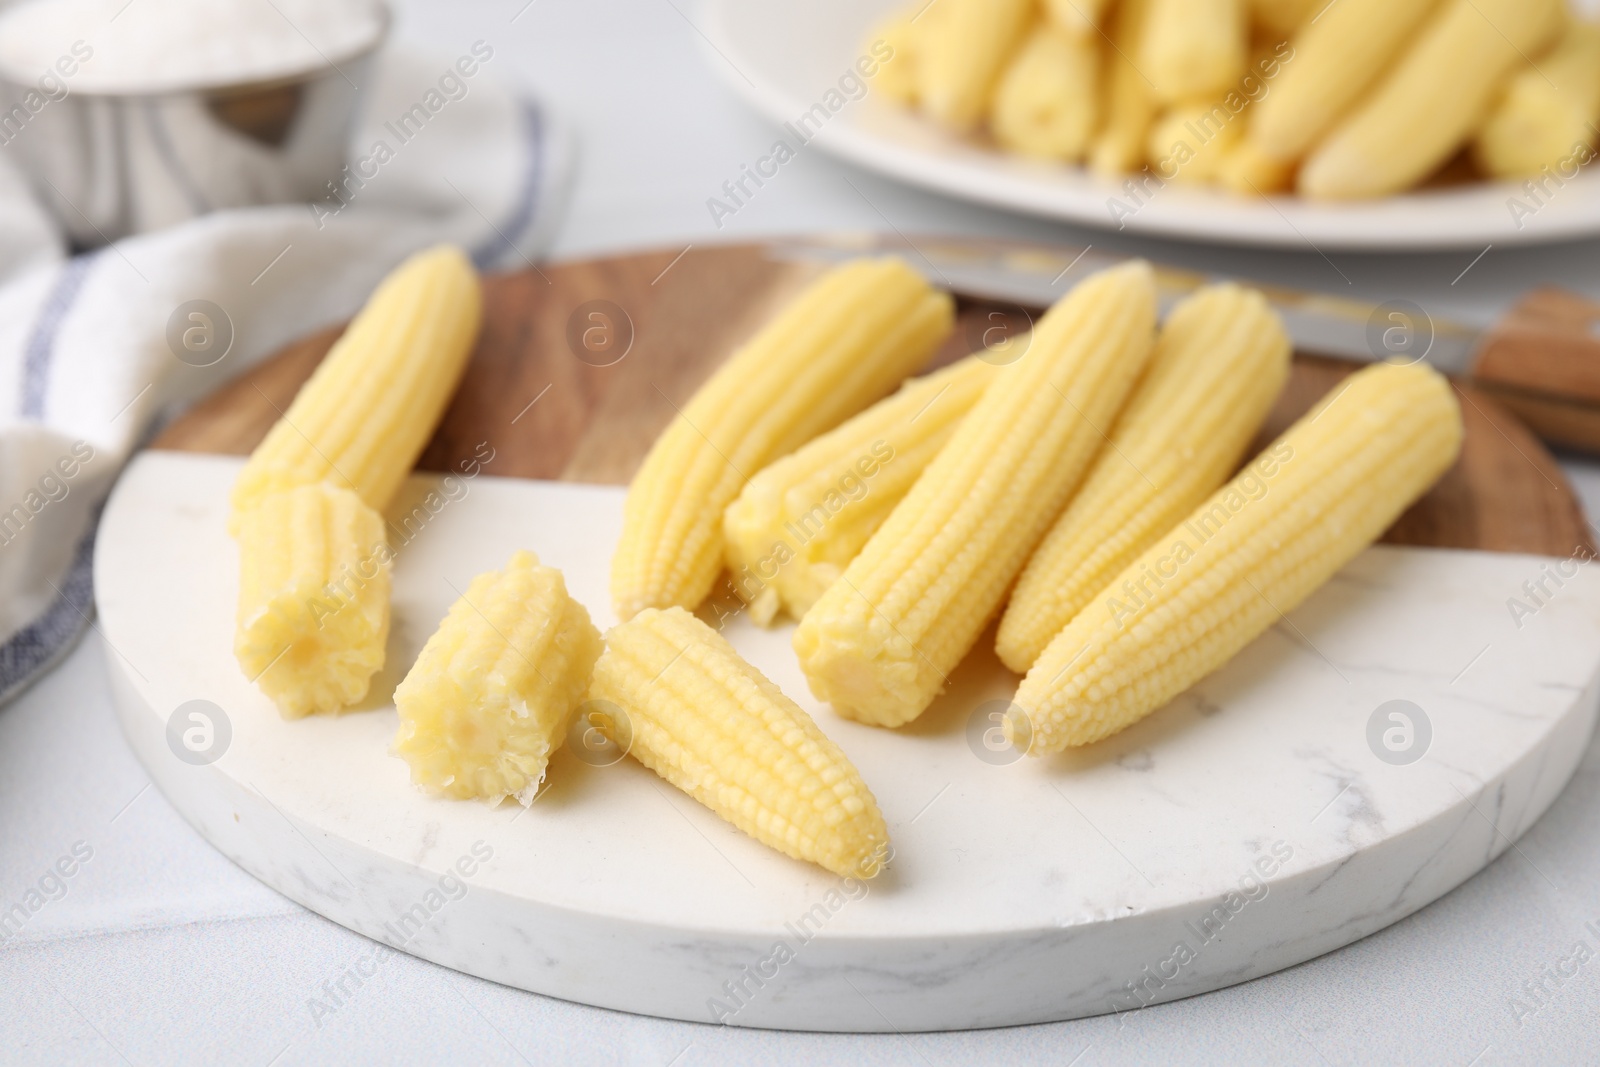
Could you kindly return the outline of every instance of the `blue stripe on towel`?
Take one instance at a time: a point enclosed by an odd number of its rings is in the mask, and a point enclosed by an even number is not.
[[[26,342],[24,352],[20,415],[24,418],[38,420],[43,418],[50,374],[50,365],[60,328],[79,295],[90,270],[99,257],[99,251],[76,256],[63,266],[53,288],[44,301],[33,329]]]
[[[545,134],[543,113],[535,101],[524,99],[519,101],[523,132],[528,151],[528,158],[522,181],[512,210],[499,229],[470,253],[473,263],[481,270],[493,266],[507,251],[517,251],[517,241],[524,235],[536,218],[540,204],[540,196],[545,178]]]
[[[99,513],[96,507],[65,574],[55,581],[60,594],[41,615],[27,624],[0,647],[0,702],[7,701],[70,648],[86,625],[93,608],[92,563]],[[99,253],[93,252],[74,257],[63,265],[51,291],[47,294],[24,348],[20,413],[23,418],[41,420],[44,416],[52,360],[59,331],[77,299]]]
[[[99,516],[97,508],[88,523],[88,531],[80,540],[73,559],[66,572],[56,583],[60,594],[43,614],[11,637],[0,649],[0,702],[7,701],[72,647],[80,633],[88,625],[93,606],[92,560]]]

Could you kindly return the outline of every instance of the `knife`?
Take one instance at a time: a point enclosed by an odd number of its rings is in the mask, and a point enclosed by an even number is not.
[[[1532,289],[1487,331],[1442,318],[1405,299],[1374,304],[1253,282],[1279,313],[1299,352],[1358,362],[1373,362],[1387,359],[1424,360],[1448,376],[1488,392],[1550,444],[1600,454],[1600,303],[1555,287]],[[1087,248],[985,239],[906,238],[902,235],[844,234],[782,239],[773,243],[777,258],[836,261],[864,254],[898,253],[936,285],[971,299],[1037,309],[1054,304],[1076,281],[1128,258]],[[1220,280],[1217,276],[1155,264],[1161,313],[1202,286]]]

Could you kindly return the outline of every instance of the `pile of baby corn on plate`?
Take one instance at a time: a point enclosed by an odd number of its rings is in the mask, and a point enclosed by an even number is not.
[[[806,712],[742,657],[698,611],[722,580],[760,624],[796,617],[793,645],[813,693],[845,718],[892,729],[918,718],[996,618],[998,656],[1023,678],[1005,728],[1016,746],[1038,756],[1097,741],[1133,724],[1227,661],[1365,548],[1455,461],[1463,430],[1452,387],[1426,365],[1380,364],[1354,374],[1259,455],[1245,454],[1287,377],[1292,345],[1261,293],[1228,283],[1199,289],[1158,324],[1153,271],[1137,260],[1082,280],[1004,360],[979,353],[915,379],[954,328],[954,301],[893,257],[856,260],[826,272],[721,366],[659,436],[629,489],[611,573],[617,625],[602,637],[557,571],[523,550],[463,591],[394,693],[400,724],[393,746],[419,785],[440,796],[532,803],[553,754],[581,716],[656,773],[762,843],[843,876],[872,877],[890,857],[887,826],[863,777]],[[385,656],[392,558],[381,512],[426,444],[467,362],[482,316],[478,280],[460,251],[441,247],[415,256],[386,279],[242,470],[230,512],[241,555],[236,653],[241,666],[288,718],[338,711],[363,699]]]
[[[1086,163],[1105,175],[1144,174],[1144,189],[1172,180],[1215,183],[1249,195],[1295,190],[1322,200],[1379,197],[1412,188],[1436,175],[1466,149],[1479,174],[1492,178],[1571,177],[1594,156],[1600,118],[1600,26],[1568,14],[1563,0],[931,0],[914,0],[871,34],[874,55],[891,54],[873,77],[874,88],[959,134],[985,131],[1001,149],[1036,158]]]

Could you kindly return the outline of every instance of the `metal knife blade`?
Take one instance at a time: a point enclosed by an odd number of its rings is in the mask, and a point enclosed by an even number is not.
[[[1087,248],[984,240],[920,238],[914,243],[902,236],[870,234],[839,234],[788,238],[772,242],[774,257],[834,262],[865,254],[897,253],[932,282],[961,296],[1038,308],[1052,305],[1084,277],[1129,258]],[[1261,291],[1281,317],[1298,350],[1352,361],[1374,362],[1389,358],[1424,359],[1447,376],[1467,377],[1482,336],[1477,328],[1432,317],[1414,303],[1398,301],[1377,305],[1249,281],[1249,285]],[[1161,313],[1203,285],[1229,279],[1155,263]]]

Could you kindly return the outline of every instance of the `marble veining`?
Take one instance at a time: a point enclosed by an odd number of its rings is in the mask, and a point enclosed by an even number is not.
[[[1378,546],[1221,671],[1134,728],[1091,749],[1057,758],[986,763],[967,743],[968,722],[985,702],[1009,697],[1017,681],[989,655],[974,655],[915,727],[894,734],[842,720],[811,700],[782,628],[764,632],[738,617],[724,632],[849,753],[880,800],[896,849],[892,870],[872,884],[846,882],[757,846],[629,760],[598,769],[560,752],[532,809],[451,802],[422,795],[387,749],[397,721],[385,691],[347,715],[287,723],[241,678],[230,653],[236,550],[224,531],[225,499],[239,460],[146,452],[126,473],[104,517],[95,580],[118,709],[131,744],[171,803],[224,854],[277,890],[366,936],[445,965],[557,997],[650,1014],[757,1027],[883,1031],[996,1026],[1133,1010],[1267,974],[1355,940],[1428,904],[1500,855],[1546,809],[1576,768],[1600,701],[1600,576],[1586,570],[1517,628],[1504,605],[1538,561],[1527,556]],[[467,579],[526,546],[559,568],[602,627],[611,623],[605,579],[622,503],[617,489],[481,477],[406,546],[395,568],[396,660],[412,653]],[[166,742],[167,717],[192,698],[215,702],[233,727],[229,749],[209,766],[179,761]],[[1411,701],[1432,724],[1429,748],[1411,763],[1387,761],[1368,743],[1369,718],[1391,700]]]

